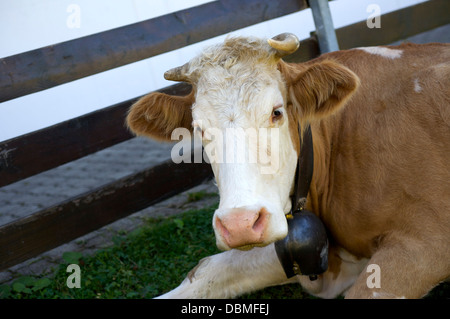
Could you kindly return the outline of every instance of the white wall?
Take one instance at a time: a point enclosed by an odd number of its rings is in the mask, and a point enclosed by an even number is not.
[[[0,141],[8,139],[132,98],[171,84],[163,79],[163,74],[166,70],[184,63],[207,45],[223,40],[224,35],[181,49],[49,89],[12,100],[0,104]],[[118,27],[201,4],[210,1],[200,0],[0,0],[0,58]],[[366,19],[370,14],[366,10],[371,3],[379,4],[382,14],[421,2],[424,0],[338,0],[329,2],[334,24],[336,28]],[[302,39],[307,38],[315,26],[309,9],[300,12],[233,32],[234,35],[257,35],[263,37],[270,37],[283,32],[293,32]],[[73,20],[75,11],[79,10],[79,20]]]

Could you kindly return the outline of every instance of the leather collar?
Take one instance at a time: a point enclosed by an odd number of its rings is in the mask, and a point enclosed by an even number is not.
[[[295,178],[294,192],[291,199],[292,205],[290,214],[293,215],[293,213],[303,210],[304,208],[312,179],[314,167],[314,160],[313,143],[312,136],[311,127],[308,125],[304,133],[303,140],[301,144],[300,152],[297,163]],[[298,127],[299,139],[301,139],[301,129],[300,124]]]
[[[320,219],[313,213],[305,209],[306,201],[312,179],[314,162],[312,133],[309,125],[305,131],[301,145],[297,165],[295,179],[294,192],[291,198],[292,204],[291,211],[286,215],[288,226],[288,235],[283,239],[275,242],[275,247],[278,258],[288,278],[298,275],[309,275],[310,280],[315,280],[318,274],[324,273],[328,266],[328,240],[325,228]],[[301,136],[301,129],[299,124],[299,136]]]

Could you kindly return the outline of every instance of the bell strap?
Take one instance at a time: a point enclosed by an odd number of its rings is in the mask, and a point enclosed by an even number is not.
[[[300,152],[298,159],[295,178],[294,193],[292,199],[292,203],[291,214],[304,209],[304,208],[312,179],[314,166],[314,158],[313,145],[312,134],[310,125],[308,125],[305,130],[301,143]],[[300,140],[301,138],[301,128],[299,123],[298,127],[299,135]]]

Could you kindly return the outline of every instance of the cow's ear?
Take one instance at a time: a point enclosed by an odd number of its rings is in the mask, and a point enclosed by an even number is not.
[[[171,141],[171,135],[173,130],[181,127],[186,128],[192,131],[192,113],[191,108],[195,98],[193,90],[188,96],[173,96],[161,93],[151,93],[141,98],[135,103],[131,107],[127,116],[126,122],[130,130],[136,134],[149,137],[161,141]]]
[[[300,110],[302,119],[308,121],[325,117],[334,113],[340,109],[353,94],[359,86],[359,80],[358,76],[346,67],[336,62],[330,60],[326,60],[311,65],[298,71],[294,76],[290,75],[291,79],[289,87],[289,94],[292,101]],[[290,72],[294,72],[291,67]]]

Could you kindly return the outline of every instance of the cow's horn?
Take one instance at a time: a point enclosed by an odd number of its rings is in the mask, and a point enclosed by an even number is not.
[[[189,63],[187,63],[183,65],[169,70],[164,73],[164,77],[166,80],[177,81],[181,81],[190,82],[188,74],[189,74]]]
[[[268,40],[269,45],[277,51],[276,55],[280,58],[293,53],[294,52],[299,48],[300,44],[299,39],[294,34],[290,33],[282,33]]]

